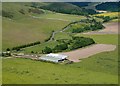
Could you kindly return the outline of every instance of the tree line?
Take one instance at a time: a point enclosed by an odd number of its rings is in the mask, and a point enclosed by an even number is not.
[[[118,19],[118,16],[113,17],[107,16],[94,16],[98,18],[102,18],[103,19],[103,23],[108,22],[114,19]]]
[[[32,46],[40,44],[40,41],[36,41],[36,42],[26,44],[14,47],[10,49],[11,48],[7,48],[6,51],[14,50],[19,51],[20,49]]]
[[[95,22],[94,24],[83,26],[85,27],[80,27],[74,28],[73,26],[72,33],[79,33],[87,31],[93,31],[98,30],[104,28],[104,27],[101,22]],[[71,28],[72,28],[72,27],[71,26]]]
[[[70,41],[69,39],[65,40],[61,39],[56,41],[59,41],[60,43],[55,46],[53,47],[55,48],[51,48],[46,46],[42,51],[43,54],[54,53],[60,52],[66,50],[72,50],[84,47],[95,43],[95,42],[92,38],[82,37],[72,37],[72,38]]]

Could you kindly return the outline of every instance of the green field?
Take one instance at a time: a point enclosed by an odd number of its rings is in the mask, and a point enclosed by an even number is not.
[[[17,53],[21,52],[29,54],[32,52],[39,53],[43,56],[42,51],[46,46],[52,48],[54,48],[59,42],[55,40],[64,39],[71,39],[71,36],[75,36],[86,37],[92,38],[97,44],[112,44],[117,46],[117,47],[114,51],[101,53],[91,56],[88,58],[84,59],[80,62],[69,64],[58,64],[46,62],[30,60],[31,59],[15,58],[5,58],[7,57],[2,58],[2,78],[3,84],[118,84],[118,44],[118,34],[89,34],[75,33],[71,33],[72,29],[71,28],[66,30],[67,31],[61,31],[65,26],[74,21],[77,21],[82,19],[86,19],[86,17],[82,16],[58,13],[46,10],[40,9],[39,8],[40,14],[36,13],[28,13],[29,9],[36,9],[31,7],[30,8],[31,3],[3,3],[3,11],[8,12],[12,12],[13,18],[2,17],[2,27],[3,25],[2,34],[2,48],[5,52],[6,48],[10,48],[21,45],[26,44],[37,41],[39,41],[42,43],[37,45],[25,48],[23,48]],[[109,13],[97,14],[97,16],[108,16],[113,17],[118,16],[118,12],[111,12]],[[44,43],[45,39],[46,39],[50,37],[52,33],[52,31],[59,32],[54,35],[54,40],[49,41]],[[80,27],[78,28],[83,27],[89,24],[90,23],[80,23],[79,25],[75,24],[74,23],[73,28]],[[102,19],[98,18],[95,17],[96,22],[97,21],[103,21]],[[50,3],[40,3],[37,5],[45,5]],[[21,9],[24,9],[25,14],[20,13]],[[112,20],[113,22],[118,21],[116,20]],[[95,15],[94,15],[90,17],[94,17]]]
[[[55,20],[68,21],[70,22],[75,21],[82,19],[85,19],[87,17],[76,15],[72,15],[59,13],[49,12],[49,13],[38,15],[39,14],[34,14],[31,16],[35,16],[39,18],[44,18],[50,20]]]
[[[102,44],[113,44],[118,45],[118,35],[116,34],[104,34],[100,35],[92,34],[93,35],[85,34],[75,34],[75,36],[80,36],[93,38],[94,39],[96,43],[100,44],[104,43]]]
[[[38,61],[34,61],[27,59],[19,59],[15,58],[7,59],[3,59],[3,83],[8,83],[6,84],[13,83],[19,84],[21,83],[28,84],[32,83],[33,84],[60,84],[61,83],[72,84],[70,83],[74,84],[78,83],[79,84],[104,84],[113,84],[118,83],[118,78],[117,74],[118,70],[118,53],[117,49],[114,51],[110,52],[106,52],[94,55],[89,58],[85,59],[81,62],[66,65],[62,64],[64,65],[49,63],[47,63]],[[114,44],[117,45],[117,35],[100,35],[96,36],[94,35],[90,35],[90,37],[91,37],[98,43]],[[76,35],[79,36],[79,35],[80,34]]]
[[[37,19],[29,18],[26,18],[22,19],[17,22],[15,21],[11,21],[7,19],[3,19],[3,35],[2,33],[3,37],[3,49],[10,48],[14,46],[18,46],[18,45],[30,43],[35,41],[39,41],[40,40],[42,42],[46,39],[51,35],[52,30],[59,30],[68,24],[70,22],[55,20]],[[55,23],[57,24],[54,24]]]

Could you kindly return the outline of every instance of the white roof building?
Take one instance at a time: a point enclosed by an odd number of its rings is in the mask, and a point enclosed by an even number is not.
[[[68,56],[60,54],[55,54],[51,53],[40,57],[39,59],[45,61],[55,62],[56,63],[63,60],[67,58]]]

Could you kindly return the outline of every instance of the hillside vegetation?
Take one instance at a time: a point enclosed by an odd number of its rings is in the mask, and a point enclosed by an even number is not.
[[[120,2],[104,2],[106,3],[102,3],[96,6],[96,9],[99,10],[111,11],[116,12],[120,11]]]
[[[54,12],[64,13],[69,14],[83,15],[91,14],[95,14],[96,12],[95,11],[91,9],[92,10],[88,10],[84,8],[82,8],[80,7],[75,4],[71,3],[67,3],[59,2],[60,3],[57,2],[55,3],[51,3],[47,5],[43,6],[42,6],[39,8],[50,10]]]
[[[19,3],[15,2],[17,3],[3,3],[3,8],[2,10],[4,15],[3,16],[3,46],[3,50],[7,50],[5,49],[10,48],[25,44],[31,43],[37,41],[43,42],[47,39],[48,39],[52,32],[53,31],[59,30],[61,29],[71,22],[71,21],[78,20],[85,17],[80,16],[70,15],[66,14],[64,15],[56,13],[51,12],[49,11],[36,8],[31,7],[31,3]],[[36,16],[41,18],[36,18],[32,16]],[[42,2],[41,4],[43,4]]]

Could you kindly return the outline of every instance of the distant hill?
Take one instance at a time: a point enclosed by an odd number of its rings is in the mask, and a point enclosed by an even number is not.
[[[5,17],[13,19],[14,17],[14,19],[17,18],[22,18],[27,16],[31,14],[42,14],[45,12],[43,10],[36,8],[31,7],[32,3],[20,3],[16,2],[12,3],[6,2],[8,3],[3,3],[2,8],[2,16]]]
[[[61,13],[72,14],[76,14],[81,15],[86,13],[84,12],[83,11],[79,6],[78,8],[78,6],[67,3],[57,2],[53,3],[51,3],[47,5],[43,6],[40,7],[40,8],[52,11]]]
[[[68,2],[75,5],[76,5],[80,7],[85,7],[89,5],[89,3],[92,3],[90,2]]]
[[[69,14],[73,14],[80,15],[93,14],[97,12],[93,11],[95,12],[91,11],[90,11],[84,8],[82,8],[78,6],[71,3],[55,2],[54,3],[50,3],[47,5],[41,6],[40,8],[48,10],[55,12],[64,13]]]
[[[104,2],[106,3],[102,3],[96,6],[96,9],[99,10],[111,11],[116,12],[116,11],[120,11],[120,2]]]

